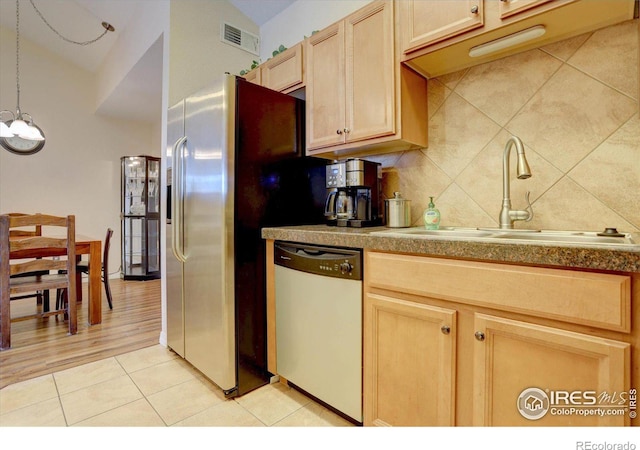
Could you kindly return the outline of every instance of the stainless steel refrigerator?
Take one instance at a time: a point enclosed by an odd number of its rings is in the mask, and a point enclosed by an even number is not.
[[[322,223],[324,219],[325,179],[326,160],[304,157],[304,101],[248,82],[232,75],[224,75],[204,89],[188,97],[169,109],[167,143],[168,180],[166,281],[167,287],[167,338],[169,347],[184,358],[222,389],[227,397],[241,395],[267,383],[271,374],[267,370],[265,269],[265,244],[260,235],[261,227],[269,226]]]

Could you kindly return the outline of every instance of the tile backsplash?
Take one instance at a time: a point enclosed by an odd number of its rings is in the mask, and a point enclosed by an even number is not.
[[[532,222],[516,222],[515,228],[582,230],[599,230],[611,226],[623,231],[640,231],[640,128],[638,80],[638,18],[557,43],[429,80],[429,148],[366,158],[383,163],[383,194],[390,198],[396,190],[412,201],[412,221],[415,226],[422,225],[422,214],[432,195],[442,216],[441,226],[497,227],[502,198],[502,163],[505,144],[512,134],[523,140],[533,177],[519,181],[515,175],[515,151],[511,152],[511,200],[514,209],[525,209],[525,192],[530,190],[534,213]]]

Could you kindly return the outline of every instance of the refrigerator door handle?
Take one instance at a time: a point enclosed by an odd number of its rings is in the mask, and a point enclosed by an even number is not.
[[[173,147],[172,156],[172,165],[174,169],[172,172],[172,196],[171,203],[173,223],[171,245],[174,256],[181,262],[186,262],[186,256],[182,247],[184,208],[183,179],[184,181],[183,152],[188,137],[184,136],[177,140]]]

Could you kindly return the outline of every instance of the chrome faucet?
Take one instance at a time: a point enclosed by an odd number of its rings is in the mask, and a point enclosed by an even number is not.
[[[503,161],[503,194],[502,207],[499,218],[499,225],[501,229],[513,229],[514,220],[522,220],[529,222],[533,217],[533,210],[529,199],[530,193],[528,190],[525,196],[528,206],[525,210],[511,210],[510,187],[510,167],[509,160],[511,147],[515,144],[517,153],[517,175],[518,179],[526,179],[531,177],[531,171],[526,159],[523,143],[518,137],[512,136],[507,142],[504,150]]]

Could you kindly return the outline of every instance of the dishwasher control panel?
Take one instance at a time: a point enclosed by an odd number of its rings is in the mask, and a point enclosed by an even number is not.
[[[357,280],[362,280],[362,251],[357,249],[337,248],[295,243],[276,241],[274,247],[274,264],[305,272],[332,277]]]

